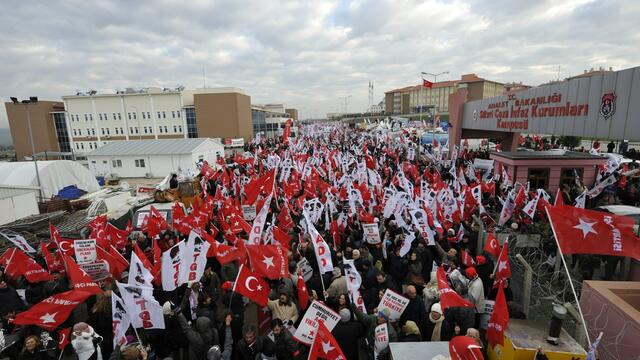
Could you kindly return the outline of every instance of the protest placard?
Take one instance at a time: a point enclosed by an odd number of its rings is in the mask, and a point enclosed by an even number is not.
[[[99,281],[107,278],[110,276],[109,267],[107,262],[103,260],[100,260],[95,262],[90,263],[80,264],[78,265],[95,281]]]
[[[378,307],[378,312],[380,312],[387,308],[390,312],[390,321],[397,321],[409,303],[409,299],[387,288],[382,298]]]
[[[381,241],[380,235],[377,223],[362,223],[363,232],[366,239],[367,243],[372,244],[379,244]]]
[[[244,220],[249,221],[253,221],[256,217],[256,207],[253,205],[242,205],[243,216]]]
[[[303,343],[309,345],[311,344],[315,336],[318,325],[318,320],[322,320],[329,331],[331,331],[335,326],[340,318],[339,314],[320,302],[313,301],[307,310],[298,327],[294,335],[294,338]]]
[[[74,247],[77,264],[81,264],[90,263],[96,260],[96,239],[80,239],[74,241]]]

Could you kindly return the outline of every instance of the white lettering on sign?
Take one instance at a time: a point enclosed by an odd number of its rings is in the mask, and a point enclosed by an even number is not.
[[[319,302],[313,301],[307,310],[294,335],[294,338],[303,343],[309,345],[311,344],[316,334],[316,330],[318,326],[318,320],[322,320],[329,331],[333,330],[335,326],[340,318],[339,314],[338,314],[330,308]]]
[[[74,247],[76,259],[79,264],[90,263],[95,261],[97,257],[96,248],[96,239],[81,239],[74,241]]]

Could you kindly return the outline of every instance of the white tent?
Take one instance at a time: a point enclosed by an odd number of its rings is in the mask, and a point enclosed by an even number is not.
[[[57,160],[55,161],[37,161],[40,178],[40,182],[43,192],[44,198],[49,198],[58,193],[62,188],[73,185],[87,192],[99,191],[100,187],[96,179],[87,168],[76,162],[67,160]],[[36,174],[34,162],[8,162],[0,163],[0,185],[9,186],[13,185],[37,187],[38,181]]]

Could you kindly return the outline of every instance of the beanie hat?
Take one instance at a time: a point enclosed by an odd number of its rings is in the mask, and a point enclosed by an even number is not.
[[[386,308],[381,311],[378,312],[378,317],[382,317],[383,318],[387,321],[389,321],[390,315],[390,310]]]
[[[349,309],[344,308],[340,310],[341,323],[342,322],[348,322],[351,318],[351,314],[349,310]]]
[[[439,303],[434,303],[431,307],[431,312],[436,312],[442,315],[443,313],[441,308],[441,304]]]
[[[473,267],[469,267],[465,269],[465,273],[467,277],[468,278],[472,280],[473,279],[476,277],[477,277],[477,272],[475,268]]]

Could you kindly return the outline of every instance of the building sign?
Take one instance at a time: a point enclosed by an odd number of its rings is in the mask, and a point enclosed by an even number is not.
[[[463,128],[480,130],[562,135],[601,138],[640,140],[640,122],[634,121],[640,113],[640,67],[630,69],[546,85],[507,95],[465,103],[462,124]]]
[[[224,147],[243,147],[244,145],[244,138],[225,138],[224,141]]]

